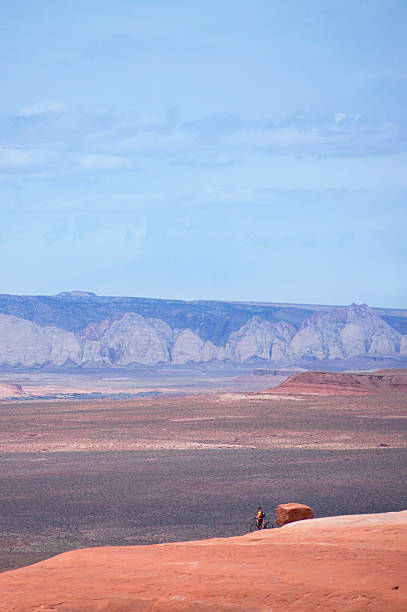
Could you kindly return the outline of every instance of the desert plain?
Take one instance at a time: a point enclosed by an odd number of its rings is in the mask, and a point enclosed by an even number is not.
[[[260,503],[270,520],[274,520],[276,506],[281,503],[298,502],[312,506],[316,517],[398,511],[407,509],[407,398],[405,392],[339,395],[284,394],[277,389],[266,392],[212,392],[206,391],[119,400],[62,400],[4,401],[0,403],[0,447],[1,451],[0,498],[0,569],[4,571],[30,564],[72,549],[106,546],[131,546],[237,536],[247,533],[257,507]]]

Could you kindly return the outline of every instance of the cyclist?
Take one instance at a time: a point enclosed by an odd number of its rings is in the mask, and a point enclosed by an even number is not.
[[[265,515],[260,505],[257,510],[257,514],[256,519],[258,529],[262,529],[263,528]]]

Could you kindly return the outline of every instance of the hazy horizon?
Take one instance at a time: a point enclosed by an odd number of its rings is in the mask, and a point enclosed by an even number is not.
[[[145,295],[120,295],[106,294],[102,295],[90,290],[82,289],[80,290],[63,290],[57,293],[43,293],[39,294],[29,293],[0,293],[0,295],[12,295],[22,297],[60,297],[64,294],[91,294],[95,297],[106,298],[133,298],[137,299],[190,302],[212,302],[233,303],[254,304],[263,305],[300,306],[340,308],[346,308],[352,304],[358,303],[354,301],[349,303],[325,304],[313,302],[293,302],[271,301],[257,300],[255,299],[243,300],[223,298],[213,299],[198,298],[186,299],[165,296],[161,297],[153,297]],[[406,308],[395,306],[383,306],[379,304],[367,304],[370,308],[392,310],[406,310]],[[366,302],[361,302],[361,304],[366,304]]]

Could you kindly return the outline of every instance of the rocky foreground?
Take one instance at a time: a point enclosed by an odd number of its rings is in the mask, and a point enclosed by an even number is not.
[[[380,514],[334,517],[297,522],[278,529],[254,533],[239,537],[137,547],[114,547],[78,550],[66,553],[31,566],[0,574],[0,610],[6,612],[50,611],[69,612],[123,612],[152,610],[193,612],[202,610],[259,611],[312,611],[319,610],[344,611],[405,611],[407,607],[407,511]]]

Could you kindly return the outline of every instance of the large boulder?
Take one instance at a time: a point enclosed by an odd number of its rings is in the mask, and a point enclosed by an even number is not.
[[[276,512],[276,519],[277,523],[281,526],[297,521],[313,518],[314,514],[312,509],[308,506],[303,504],[297,503],[288,503],[284,504],[281,504],[277,507]]]

